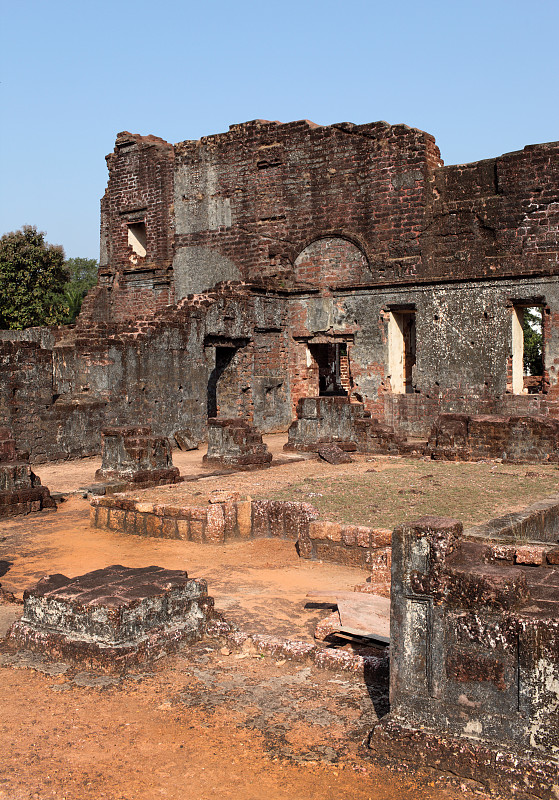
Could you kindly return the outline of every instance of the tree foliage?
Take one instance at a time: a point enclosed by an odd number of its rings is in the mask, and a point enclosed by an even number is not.
[[[0,239],[0,329],[21,329],[33,326],[61,324],[68,314],[68,308],[64,293],[64,287],[68,280],[68,274],[64,266],[64,252],[62,247],[48,244],[45,240],[45,235],[34,226],[24,226],[21,230],[3,235]]]
[[[543,374],[543,344],[542,321],[542,309],[538,307],[524,308],[523,324],[524,346],[523,364],[524,370],[524,374],[534,376],[539,376]]]
[[[98,263],[95,259],[77,258],[66,259],[64,265],[69,275],[69,279],[64,288],[65,300],[68,307],[68,312],[64,321],[69,324],[74,322],[80,311],[83,300],[88,292],[97,282],[97,275]]]

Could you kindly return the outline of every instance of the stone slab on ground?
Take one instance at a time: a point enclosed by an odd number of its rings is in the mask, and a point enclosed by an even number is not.
[[[357,631],[364,636],[371,636],[376,635],[387,638],[390,634],[390,599],[382,596],[347,591],[331,592],[311,591],[306,597],[312,602],[322,602],[337,606],[339,614],[339,631],[350,630]]]
[[[336,465],[351,463],[353,460],[350,455],[335,444],[325,444],[319,446],[317,451],[320,458],[331,464]]]

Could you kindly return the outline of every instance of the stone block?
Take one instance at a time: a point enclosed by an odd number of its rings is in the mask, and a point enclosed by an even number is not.
[[[277,538],[284,538],[284,525],[283,502],[277,502],[271,501],[269,508],[268,519],[270,536]]]
[[[357,537],[356,526],[350,525],[341,525],[341,540],[344,545],[349,546],[356,546]]]
[[[198,519],[190,519],[190,538],[192,542],[202,543],[204,540],[204,530],[205,526],[203,521]]]
[[[176,521],[177,535],[178,538],[186,541],[190,539],[190,527],[188,519],[182,519],[178,518]]]
[[[267,447],[262,440],[262,435],[252,425],[241,419],[233,419],[211,418],[208,422],[208,450],[203,459],[205,464],[240,470],[249,470],[269,467],[272,459]]]
[[[297,550],[299,557],[307,559],[315,559],[316,555],[313,543],[308,534],[303,534],[298,537],[297,543]]]
[[[392,532],[390,529],[374,528],[371,531],[371,545],[377,547],[381,547],[390,546],[392,539]]]
[[[498,561],[507,561],[512,563],[515,560],[516,548],[514,545],[506,545],[501,544],[497,545],[493,545],[491,548],[491,554],[494,559]]]
[[[515,561],[517,564],[536,565],[538,566],[545,562],[548,548],[544,546],[534,545],[526,545],[521,547],[517,547],[515,551]]]
[[[252,536],[255,538],[268,538],[270,535],[269,516],[270,512],[270,501],[262,500],[253,500],[251,504],[251,524]]]
[[[205,532],[205,541],[215,544],[224,542],[225,520],[223,508],[221,504],[215,504],[209,506],[207,513],[207,520]]]
[[[356,545],[363,548],[367,548],[371,546],[372,533],[371,529],[365,526],[355,526],[355,541]]]
[[[108,428],[102,431],[102,466],[96,473],[95,479],[105,481],[121,481],[139,486],[160,485],[166,483],[174,483],[180,480],[179,470],[172,465],[171,447],[168,440],[164,437],[152,436],[150,426],[122,427]]]
[[[182,451],[189,451],[198,449],[199,445],[197,437],[193,435],[192,431],[189,429],[183,429],[181,430],[175,431],[174,436],[175,441],[178,447]]]
[[[314,551],[316,558],[320,560],[352,567],[361,567],[365,566],[364,551],[356,547],[345,547],[340,544],[336,544],[328,540],[315,540],[313,543]]]
[[[137,516],[136,512],[132,511],[128,511],[126,514],[124,524],[124,530],[125,532],[133,535],[137,533]]]
[[[252,503],[250,499],[245,501],[241,501],[236,504],[237,518],[237,526],[240,537],[248,539],[252,534]]]
[[[224,539],[226,540],[236,538],[238,534],[237,507],[237,502],[232,501],[230,502],[225,502],[222,504],[224,519]]]
[[[319,445],[317,451],[320,458],[329,463],[335,465],[339,465],[349,463],[351,463],[353,460],[347,453],[335,444],[327,444],[323,445]]]
[[[342,525],[338,523],[316,520],[309,523],[309,535],[311,539],[319,541],[328,540],[332,542],[342,542]]]
[[[113,531],[125,531],[125,517],[127,512],[121,509],[115,508],[111,508],[109,513],[108,524],[108,528]]]
[[[9,646],[37,650],[47,657],[64,658],[91,667],[118,672],[173,651],[182,643],[201,638],[212,608],[205,582],[189,580],[186,572],[169,570],[154,566],[135,569],[114,565],[72,579],[60,574],[48,576],[24,594],[23,617],[10,628],[7,639]]]
[[[179,538],[177,530],[177,522],[175,518],[164,516],[159,519],[161,519],[161,534],[162,538],[175,539]]]
[[[160,517],[153,513],[145,515],[145,532],[148,537],[161,537],[162,533],[162,521]]]

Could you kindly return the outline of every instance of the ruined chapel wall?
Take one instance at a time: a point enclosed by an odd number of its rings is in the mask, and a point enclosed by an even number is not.
[[[559,142],[527,146],[523,150],[476,163],[443,167],[433,172],[432,194],[426,218],[427,224],[421,238],[426,276],[460,279],[555,274],[559,266]]]
[[[553,324],[559,310],[559,287],[552,278],[513,281],[453,283],[435,286],[398,287],[340,293],[335,296],[305,295],[290,300],[291,368],[292,401],[318,394],[318,378],[309,368],[308,342],[333,340],[347,341],[353,397],[363,400],[368,411],[411,434],[427,435],[436,415],[441,412],[464,411],[471,413],[549,413],[557,417],[556,388],[558,383],[559,329]],[[512,395],[510,383],[510,363],[512,351],[512,318],[514,303],[537,296],[546,304],[545,369],[548,391],[539,395]],[[416,362],[412,372],[412,393],[393,394],[389,364],[389,317],[392,309],[406,308],[415,310],[416,338]]]
[[[309,362],[308,342],[347,344],[352,394],[374,414],[412,434],[426,435],[438,412],[559,414],[559,291],[556,286],[559,245],[559,144],[538,145],[477,164],[442,167],[434,139],[419,130],[381,123],[319,127],[305,121],[286,124],[256,121],[233,126],[229,132],[173,146],[157,138],[121,134],[109,159],[109,184],[102,202],[102,253],[98,286],[88,295],[74,332],[46,330],[1,336],[2,423],[12,427],[20,448],[31,450],[32,459],[72,457],[98,451],[102,425],[149,423],[158,436],[186,427],[202,438],[206,427],[208,383],[220,347],[236,350],[216,397],[219,415],[244,417],[265,432],[288,427],[299,397],[318,394],[318,373]],[[545,371],[544,394],[512,395],[509,387],[513,306],[530,303],[544,305]],[[415,310],[417,352],[410,394],[394,394],[390,372],[388,319],[398,308]],[[128,243],[128,227],[145,222],[146,256],[139,256]],[[173,300],[223,281],[252,281],[252,288],[231,284],[172,306]]]
[[[220,416],[233,416],[255,421],[261,431],[285,430],[291,421],[287,359],[286,304],[282,298],[256,297],[230,287],[154,315],[148,315],[128,324],[69,329],[61,336],[52,336],[47,348],[34,341],[0,342],[0,423],[13,430],[19,449],[29,450],[33,462],[71,458],[100,453],[102,428],[121,425],[151,425],[154,434],[172,437],[177,430],[188,429],[194,439],[203,440],[206,432],[208,387],[219,347],[235,351],[235,357],[216,393]]]
[[[190,428],[194,437],[203,438],[206,422],[206,389],[209,371],[204,352],[205,325],[197,312],[186,316],[175,312],[174,317],[162,319],[150,326],[144,323],[109,335],[90,332],[88,336],[76,336],[51,348],[42,348],[33,342],[0,343],[0,419],[12,432],[20,449],[29,451],[32,463],[81,457],[100,453],[102,428],[116,425],[151,424],[155,435],[172,436],[176,430]]]
[[[109,176],[108,186],[101,203],[101,254],[99,274],[99,287],[107,296],[101,305],[97,301],[97,294],[86,303],[83,316],[98,322],[100,316],[118,321],[136,318],[143,313],[164,307],[173,301],[170,275],[173,243],[173,170],[174,154],[172,146],[157,137],[149,136],[144,137],[124,132],[118,135],[114,152],[107,157]],[[129,226],[145,226],[145,255],[139,255],[129,243]]]
[[[426,182],[429,168],[440,161],[433,137],[402,125],[390,126],[386,123],[319,127],[305,121],[284,124],[257,121],[231,127],[230,132],[175,145],[175,217],[176,233],[174,266],[176,298],[206,290],[219,280],[269,281],[281,285],[291,282],[296,257],[312,242],[334,236],[354,242],[364,254],[363,270],[341,264],[335,282],[372,282],[419,270],[419,236],[424,223]]]

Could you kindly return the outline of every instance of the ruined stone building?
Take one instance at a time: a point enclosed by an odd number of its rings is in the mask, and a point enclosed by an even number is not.
[[[208,416],[245,418],[263,432],[286,430],[294,418],[298,400],[311,396],[343,395],[400,436],[427,438],[440,412],[532,420],[526,439],[546,439],[546,424],[559,418],[559,143],[526,146],[523,150],[472,164],[444,166],[433,137],[417,129],[384,123],[317,126],[305,120],[286,124],[258,120],[230,127],[229,132],[172,145],[156,137],[120,133],[108,158],[109,182],[101,207],[101,259],[98,286],[90,293],[75,327],[3,333],[0,343],[0,419],[35,462],[99,453],[101,428],[112,425],[151,425],[155,434],[171,436],[184,428],[202,440]],[[544,374],[524,375],[522,323],[526,307],[542,313]]]

